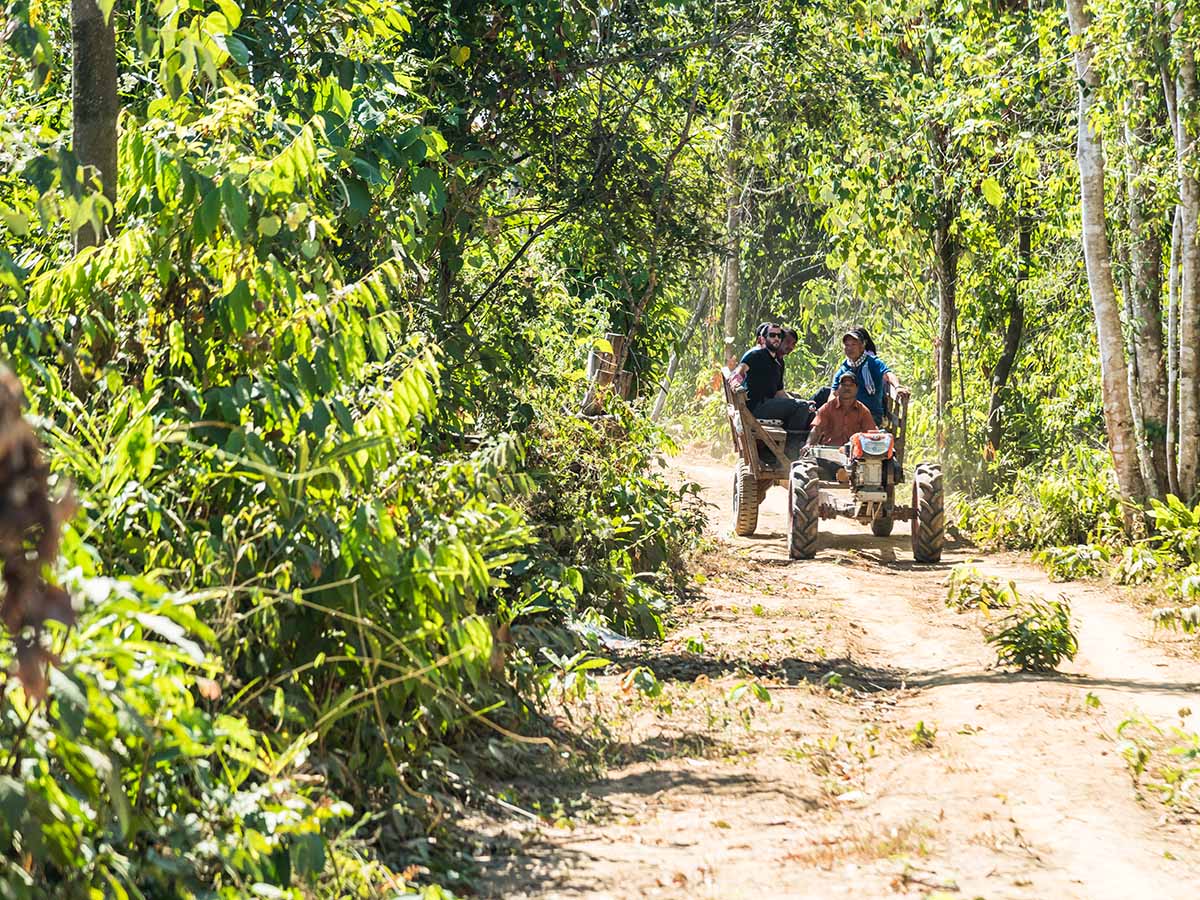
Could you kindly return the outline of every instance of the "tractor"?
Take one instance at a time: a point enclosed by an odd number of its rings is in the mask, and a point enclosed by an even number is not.
[[[728,368],[723,371],[732,438],[738,460],[734,476],[733,499],[735,534],[751,536],[757,527],[758,505],[773,484],[787,485],[789,493],[788,553],[791,559],[811,559],[816,553],[820,519],[847,517],[869,525],[874,536],[889,536],[897,520],[910,520],[913,559],[921,563],[940,562],[944,541],[944,489],[940,465],[927,462],[917,464],[911,475],[911,502],[904,505],[906,473],[904,465],[908,399],[887,385],[884,428],[854,435],[844,446],[806,446],[797,459],[790,459],[784,451],[786,436],[779,421],[755,419],[746,408],[745,393],[732,385]]]

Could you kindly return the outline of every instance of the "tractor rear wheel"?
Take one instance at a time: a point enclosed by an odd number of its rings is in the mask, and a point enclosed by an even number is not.
[[[872,533],[878,537],[884,537],[888,536],[892,533],[894,525],[894,519],[889,515],[885,515],[872,520],[871,525]]]
[[[812,559],[816,554],[819,529],[819,469],[813,461],[801,461],[791,467],[789,481],[789,534],[788,545],[789,557],[793,559]]]
[[[743,461],[739,461],[734,473],[733,500],[734,533],[744,537],[753,535],[757,525],[759,500],[757,480],[748,464]]]
[[[945,540],[943,479],[940,464],[922,463],[916,467],[913,482],[912,550],[915,561],[923,563],[935,563],[940,561]]]

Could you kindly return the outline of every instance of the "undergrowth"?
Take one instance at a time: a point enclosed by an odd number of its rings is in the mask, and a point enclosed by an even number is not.
[[[1123,513],[1107,453],[1077,449],[1048,469],[1019,470],[1013,483],[982,498],[960,493],[950,499],[958,526],[984,546],[1035,550],[1034,559],[1056,581],[1106,577],[1116,585],[1135,586],[1164,605],[1151,613],[1154,625],[1190,634],[1200,630],[1195,604],[1200,595],[1200,504],[1191,507],[1174,495],[1148,501],[1144,510],[1129,509],[1131,523],[1146,525],[1140,534],[1129,535],[1122,524]],[[947,603],[959,609],[988,603],[988,584],[971,572],[955,570]]]
[[[573,295],[557,264],[526,265],[519,291],[448,329],[428,314],[410,266],[424,237],[410,227],[365,255],[344,218],[361,185],[352,172],[354,126],[317,115],[295,121],[249,84],[230,82],[208,104],[190,96],[157,97],[121,129],[121,225],[104,245],[70,256],[63,222],[29,240],[24,268],[4,282],[3,347],[22,381],[59,490],[69,489],[79,509],[64,540],[60,577],[75,584],[81,624],[52,649],[65,661],[46,708],[31,705],[11,682],[0,700],[14,814],[2,836],[12,884],[51,885],[64,897],[121,889],[131,896],[246,895],[254,884],[283,896],[347,896],[375,878],[396,886],[469,876],[453,827],[490,757],[474,750],[547,730],[539,712],[581,642],[567,627],[581,619],[641,635],[655,635],[686,580],[682,560],[703,519],[692,492],[670,486],[655,463],[669,445],[640,409],[612,400],[602,421],[583,421],[563,398],[579,395],[583,358],[574,327],[605,328],[595,292]],[[381,220],[437,222],[446,191],[429,187],[446,140],[414,122],[391,122],[407,150],[369,163],[389,189]],[[494,272],[475,267],[460,273],[465,294],[482,291]],[[43,171],[51,194],[64,167]]]
[[[996,650],[998,664],[1033,671],[1051,671],[1062,661],[1073,659],[1078,649],[1077,636],[1071,617],[1069,602],[1065,596],[1048,602],[1020,596],[1014,581],[1002,586],[998,579],[986,576],[969,564],[959,564],[951,573],[946,600],[947,606],[961,613],[974,610],[982,617],[985,638]],[[999,618],[993,618],[993,611],[999,611]]]
[[[1135,789],[1142,795],[1148,794],[1162,804],[1170,816],[1185,822],[1193,822],[1200,813],[1200,735],[1186,730],[1182,725],[1161,725],[1144,716],[1133,716],[1121,722],[1117,729],[1118,747],[1125,762]],[[1181,719],[1191,713],[1189,708],[1180,709]]]
[[[1124,520],[1120,497],[1107,451],[1076,447],[1044,465],[1029,466],[1018,470],[1013,481],[984,496],[975,496],[959,493],[951,498],[952,517],[960,529],[981,546],[1012,549],[1040,549],[1051,546],[1098,543],[1115,539],[1124,533]]]
[[[968,563],[956,565],[952,570],[945,605],[959,612],[971,609],[1006,609],[1011,607],[1018,599],[1015,583],[1010,581],[1007,585],[1002,586],[998,580],[984,575],[975,567]]]
[[[1066,547],[1049,547],[1034,553],[1034,560],[1045,568],[1052,581],[1071,581],[1083,578],[1099,577],[1103,572],[1103,568],[1108,559],[1108,553],[1103,547],[1087,544],[1079,544]]]
[[[1064,660],[1072,660],[1078,651],[1077,636],[1072,622],[1069,602],[1064,597],[1057,600],[1041,601],[1029,599],[1023,600],[992,627],[986,641],[996,649],[998,664],[1033,671],[1052,671]]]

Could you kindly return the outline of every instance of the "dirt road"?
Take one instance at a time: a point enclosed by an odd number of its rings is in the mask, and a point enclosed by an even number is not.
[[[913,565],[904,523],[886,540],[850,522],[822,523],[821,550],[813,561],[793,562],[786,557],[784,490],[771,489],[754,539],[732,538],[728,511],[730,468],[710,460],[684,459],[679,464],[713,504],[712,529],[717,548],[704,557],[703,596],[668,641],[638,661],[657,674],[663,692],[637,690],[629,676],[604,676],[591,713],[614,747],[606,776],[585,787],[593,814],[563,817],[524,836],[521,854],[491,860],[484,893],[503,898],[778,897],[1194,898],[1200,890],[1200,823],[1135,788],[1115,729],[1134,713],[1200,732],[1200,665],[1164,647],[1145,617],[1104,584],[1051,585],[1042,571],[1016,556],[987,556],[953,545],[939,566]],[[997,671],[976,619],[944,606],[949,569],[969,558],[984,573],[1016,582],[1022,594],[1069,596],[1079,628],[1080,654],[1058,674],[1038,677]]]

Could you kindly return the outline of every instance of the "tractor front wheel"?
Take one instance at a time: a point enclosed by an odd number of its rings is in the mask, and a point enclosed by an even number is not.
[[[819,470],[814,461],[800,461],[791,466],[789,481],[789,538],[788,543],[789,557],[793,559],[812,559],[816,554],[819,529]]]
[[[945,539],[944,516],[944,493],[942,472],[939,464],[923,463],[916,467],[913,484],[912,548],[914,559],[921,563],[938,563],[941,558]]]
[[[892,533],[894,525],[894,520],[890,514],[888,515],[879,517],[872,520],[871,525],[872,533],[878,537],[884,537],[888,536]]]
[[[734,474],[733,497],[734,534],[745,537],[752,536],[756,530],[759,504],[757,479],[747,463],[739,460]]]

